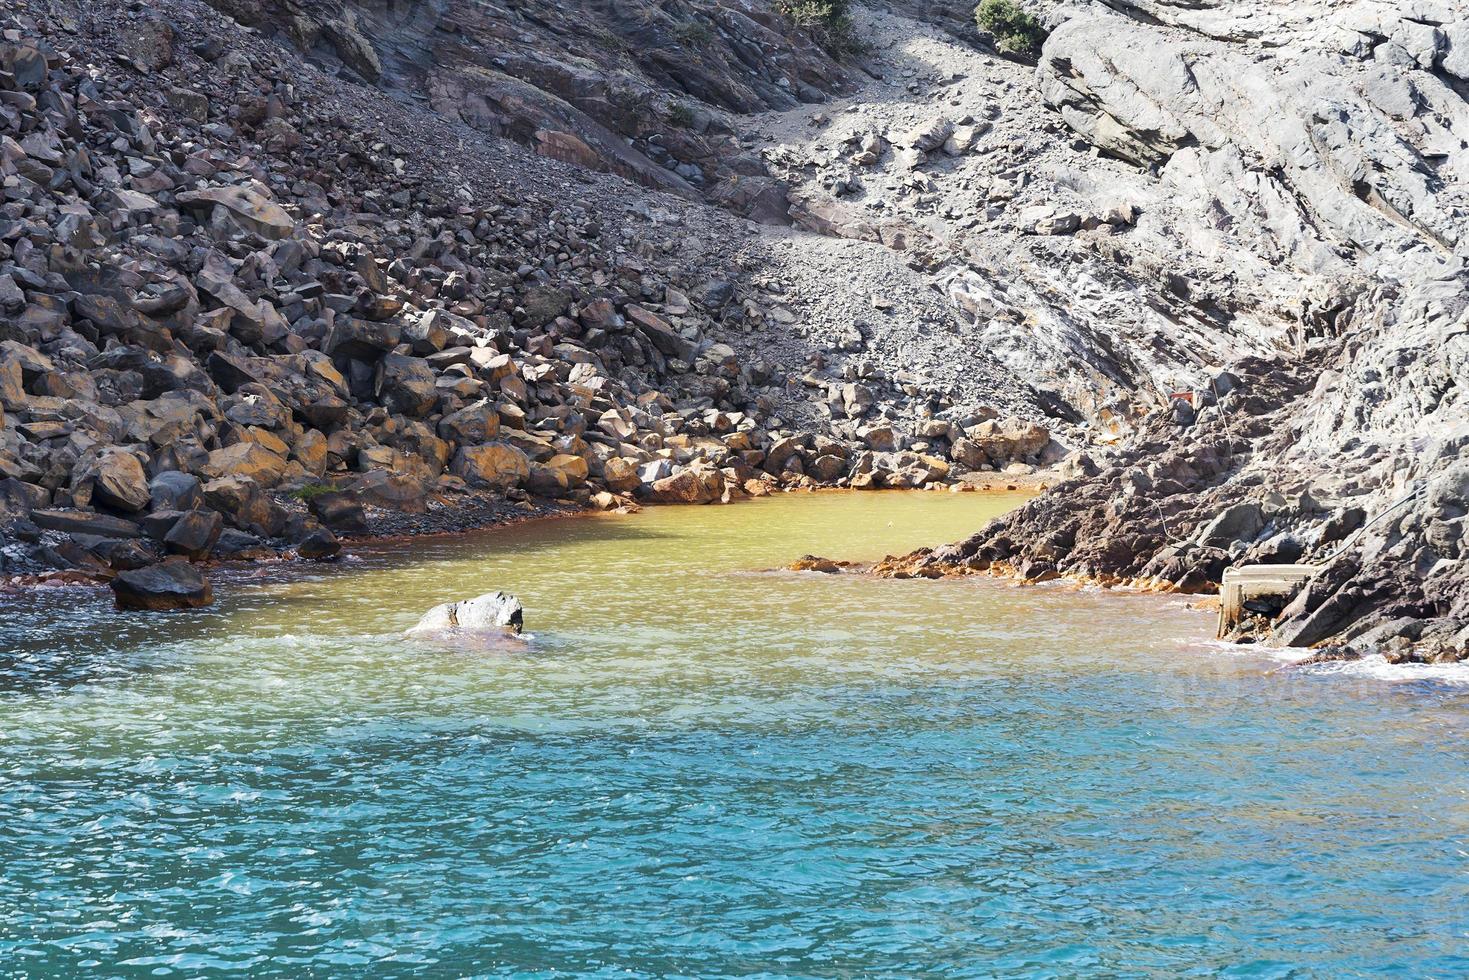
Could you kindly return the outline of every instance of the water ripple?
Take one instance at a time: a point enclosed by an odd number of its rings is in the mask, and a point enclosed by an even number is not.
[[[1464,975],[1468,970],[1469,781],[1461,748],[1469,702],[1454,673],[1416,673],[1414,684],[1387,683],[1373,663],[1279,674],[1268,654],[1212,646],[1207,617],[1167,599],[984,582],[882,582],[840,577],[740,575],[809,552],[869,557],[959,535],[982,517],[975,498],[878,496],[784,499],[747,507],[667,510],[375,552],[334,570],[283,567],[222,580],[217,608],[173,617],[120,617],[95,593],[68,591],[5,598],[0,677],[0,976],[804,976]],[[497,587],[523,596],[534,639],[526,653],[464,653],[424,647],[400,636],[428,604]]]

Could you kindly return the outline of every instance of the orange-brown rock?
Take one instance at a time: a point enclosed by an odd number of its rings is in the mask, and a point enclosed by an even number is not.
[[[701,504],[711,503],[720,499],[724,489],[723,476],[716,470],[695,468],[685,470],[654,482],[651,487],[650,498],[659,503],[678,503]]]

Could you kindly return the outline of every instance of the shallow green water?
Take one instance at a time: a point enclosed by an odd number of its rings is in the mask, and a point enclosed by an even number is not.
[[[1364,666],[1275,674],[1276,660],[1211,644],[1212,619],[1169,599],[970,581],[902,582],[765,572],[806,552],[866,558],[957,538],[1012,501],[971,495],[794,495],[729,507],[657,509],[631,517],[577,519],[370,551],[334,569],[280,565],[218,583],[222,602],[201,614],[124,618],[85,588],[0,599],[0,976],[152,975],[347,976],[583,975],[672,976],[1462,975],[1469,970],[1469,769],[1463,749],[1469,702],[1464,672]],[[499,588],[521,595],[533,644],[525,653],[455,653],[400,638],[429,604]]]

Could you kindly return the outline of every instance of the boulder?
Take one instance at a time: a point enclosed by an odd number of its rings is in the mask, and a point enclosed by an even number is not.
[[[627,317],[660,353],[667,357],[675,358],[689,364],[693,363],[697,355],[697,344],[683,337],[662,317],[636,305],[628,305],[625,311]]]
[[[935,116],[921,123],[896,139],[898,145],[912,148],[926,153],[943,147],[954,134],[955,128],[953,122],[943,116]]]
[[[361,359],[371,359],[395,348],[401,340],[402,326],[394,321],[375,321],[344,315],[337,315],[323,343],[322,350],[330,355]]]
[[[20,411],[28,405],[28,398],[24,385],[23,371],[20,364],[12,360],[0,358],[0,410]]]
[[[258,484],[248,478],[222,477],[204,485],[203,490],[209,507],[221,513],[233,527],[268,538],[280,535],[284,528],[287,518],[286,512],[271,500]]]
[[[0,479],[0,519],[11,517],[28,517],[35,509],[47,507],[51,500],[51,493],[43,487],[22,481],[13,477]]]
[[[635,492],[640,486],[642,482],[635,464],[628,459],[621,457],[612,457],[603,464],[602,480],[610,490],[621,493]]]
[[[579,486],[585,483],[589,474],[589,468],[585,459],[581,456],[567,453],[559,453],[545,462],[545,466],[563,474],[571,486]]]
[[[522,485],[530,477],[530,461],[524,452],[504,442],[492,442],[477,446],[461,447],[450,465],[450,471],[475,487],[504,490]]]
[[[216,558],[239,560],[248,560],[258,558],[272,558],[277,555],[262,539],[250,533],[234,528],[225,528],[215,546],[213,553]]]
[[[164,21],[151,16],[128,24],[117,32],[116,38],[119,51],[143,72],[154,72],[173,64],[175,35],[173,29]]]
[[[260,376],[249,358],[218,351],[210,353],[205,365],[210,376],[220,388],[228,394],[232,394],[245,385],[260,382]]]
[[[248,479],[265,488],[273,487],[283,479],[288,460],[255,442],[245,441],[210,452],[202,473],[212,480],[227,478]]]
[[[657,502],[670,503],[707,504],[720,500],[724,490],[723,476],[716,470],[701,467],[684,470],[654,482],[649,489],[649,498]]]
[[[367,533],[368,525],[363,505],[350,494],[335,492],[312,495],[308,501],[308,507],[312,514],[326,526],[334,531],[352,534]]]
[[[783,437],[775,440],[765,455],[764,468],[767,472],[778,475],[783,471],[787,462],[794,457],[798,457],[803,447],[805,439],[800,437]]]
[[[162,542],[164,538],[178,521],[183,518],[186,512],[178,510],[165,510],[155,509],[139,522],[146,537],[155,541]]]
[[[152,509],[159,510],[189,511],[203,506],[204,500],[201,481],[193,475],[177,471],[167,471],[157,475],[148,485]]]
[[[1065,235],[1073,233],[1081,226],[1082,220],[1080,215],[1074,212],[1062,210],[1046,205],[1041,205],[1024,209],[1020,213],[1017,220],[1023,230],[1036,235]]]
[[[897,449],[900,441],[899,436],[892,426],[886,425],[863,426],[857,430],[857,435],[869,449],[880,452],[889,452]]]
[[[181,193],[175,198],[181,207],[209,210],[216,208],[223,210],[235,223],[262,238],[272,240],[288,239],[295,230],[295,222],[281,207],[255,191],[240,186],[228,186]]]
[[[334,534],[328,529],[324,527],[316,527],[300,541],[297,547],[297,552],[300,557],[308,560],[323,561],[335,558],[341,551],[340,543]]]
[[[558,454],[543,462],[532,463],[528,483],[528,489],[537,494],[545,496],[555,496],[584,485],[588,474],[588,465],[582,457],[568,454]]]
[[[0,343],[0,361],[14,364],[19,368],[21,377],[25,384],[31,384],[58,370],[50,358],[31,347],[14,341],[7,340]]]
[[[982,422],[966,431],[967,436],[988,458],[990,462],[998,464],[1039,453],[1050,442],[1051,436],[1048,428],[1036,423],[1012,416],[1001,421],[990,420]],[[959,461],[971,466],[976,465],[956,456]]]
[[[954,441],[950,453],[952,460],[972,469],[977,469],[990,463],[990,458],[984,449],[978,441],[962,437]]]
[[[74,538],[75,543],[84,544],[90,553],[105,562],[109,568],[116,571],[135,570],[154,564],[161,558],[153,545],[134,539],[102,539]]]
[[[428,310],[406,323],[402,331],[402,340],[410,344],[414,353],[421,356],[430,355],[441,351],[447,346],[449,338],[449,328],[457,318],[443,310]]]
[[[148,506],[150,495],[148,479],[138,458],[131,453],[116,449],[108,449],[99,454],[91,465],[84,470],[91,482],[91,500],[93,504],[126,512],[140,512]],[[74,480],[74,495],[78,481]]]
[[[437,403],[438,394],[435,382],[436,374],[425,359],[388,352],[379,363],[377,370],[376,393],[389,413],[418,418],[429,413]]]
[[[170,86],[167,92],[167,97],[170,104],[182,114],[196,122],[201,124],[208,121],[210,102],[207,95],[189,88],[174,86]]]
[[[223,519],[218,513],[207,510],[193,510],[183,514],[175,521],[163,537],[163,542],[168,551],[196,561],[206,559],[218,540],[223,529]]]
[[[38,527],[70,534],[82,534],[100,537],[121,538],[140,538],[144,533],[137,523],[117,517],[80,511],[44,510],[37,509],[31,512],[30,519]]]
[[[483,399],[443,417],[436,426],[439,437],[462,445],[481,444],[496,437],[499,433],[499,415],[493,403]]]
[[[413,628],[407,631],[407,635],[430,633],[448,630],[489,631],[503,631],[518,635],[523,630],[523,607],[517,597],[498,591],[471,599],[441,604],[430,609]]]
[[[110,583],[117,608],[121,610],[165,610],[197,608],[209,605],[213,601],[212,589],[208,580],[196,567],[181,559],[175,559],[137,569],[120,572]]]
[[[836,481],[846,474],[849,465],[847,460],[835,455],[822,455],[813,460],[807,469],[808,475],[824,483],[830,483]]]
[[[405,472],[392,472],[382,469],[376,469],[363,474],[350,485],[350,491],[354,498],[363,504],[395,510],[407,513],[427,513],[426,489],[422,477]],[[418,457],[409,456],[402,459],[412,460]]]

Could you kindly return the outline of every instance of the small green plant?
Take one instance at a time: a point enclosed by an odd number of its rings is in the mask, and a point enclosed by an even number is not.
[[[671,125],[681,128],[690,128],[694,122],[694,114],[688,105],[682,102],[674,102],[667,107],[667,119]]]
[[[981,0],[975,11],[975,16],[978,26],[995,37],[997,47],[1002,51],[1034,57],[1038,56],[1047,34],[1039,21],[1019,7],[1015,0]]]
[[[675,28],[675,35],[686,45],[696,47],[709,43],[714,38],[714,32],[711,26],[705,22],[696,20],[680,24]]]
[[[798,27],[810,31],[832,56],[839,58],[866,50],[866,44],[857,36],[854,24],[850,16],[849,0],[778,0],[777,7],[781,14]]]
[[[336,492],[338,488],[332,485],[322,483],[310,482],[286,494],[291,498],[305,502],[317,497]]]
[[[615,87],[608,90],[606,97],[614,108],[611,118],[617,122],[614,128],[625,135],[633,135],[641,132],[651,123],[659,118],[656,107],[650,103],[645,93],[629,87]]]

